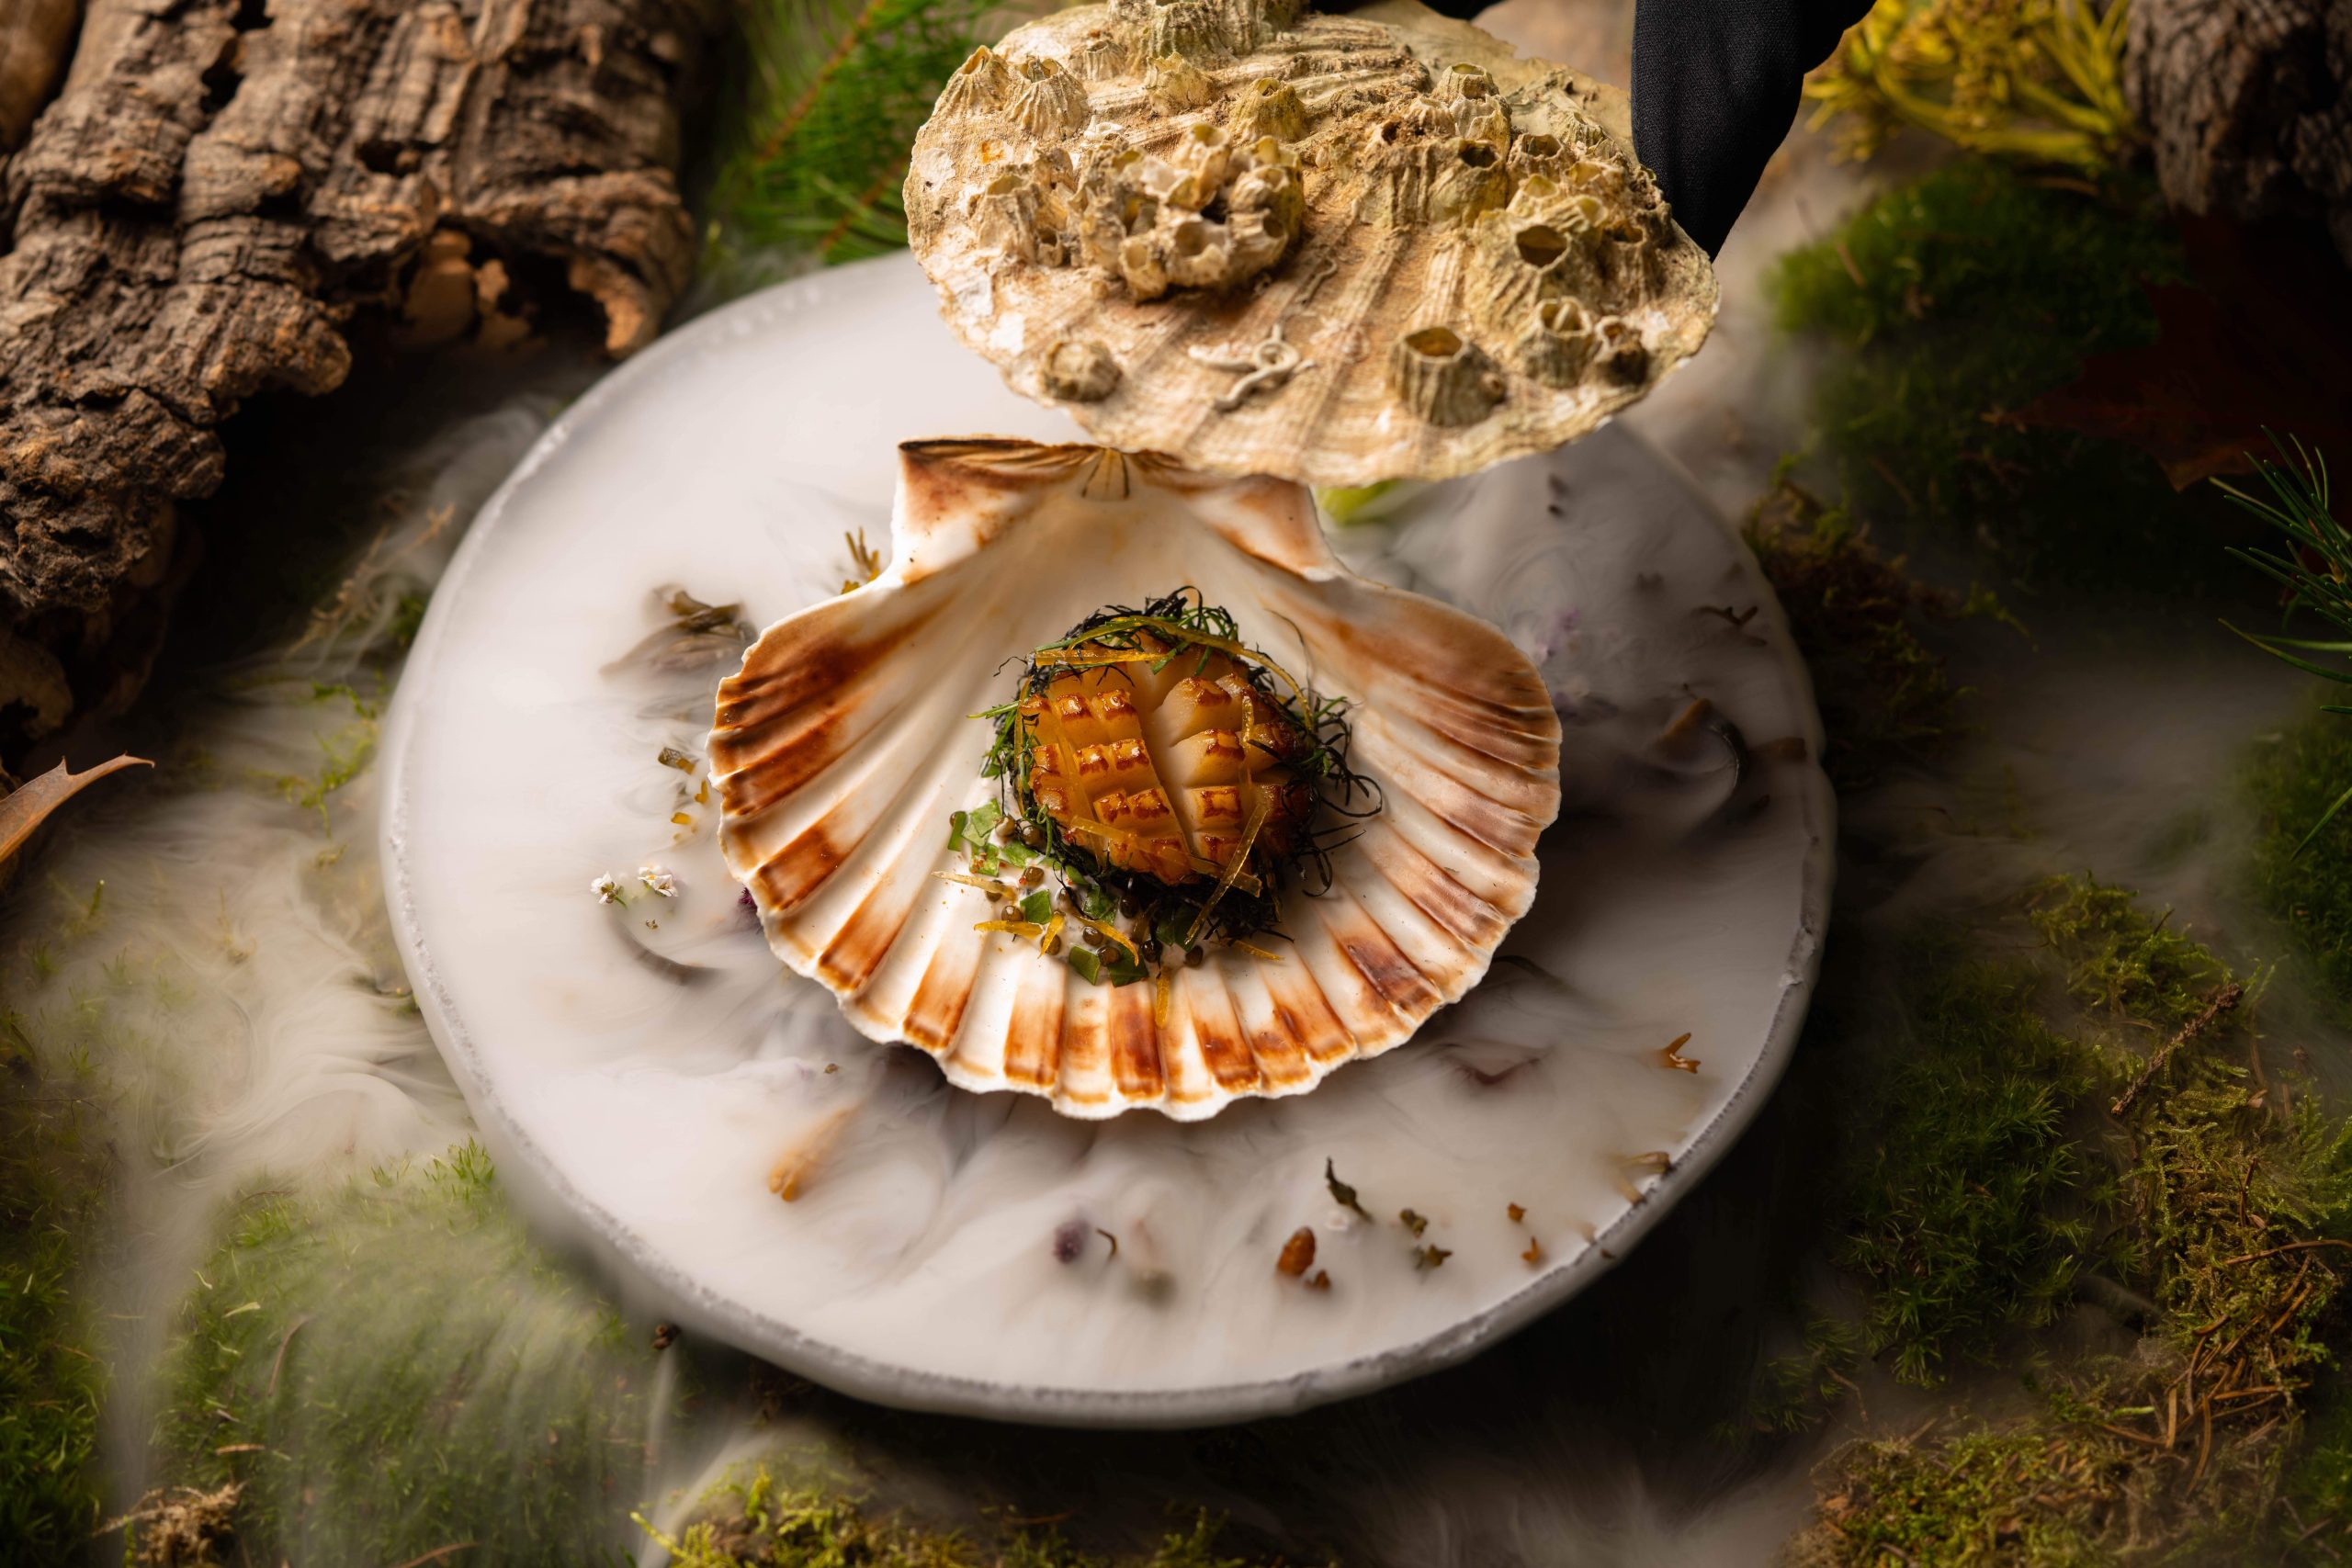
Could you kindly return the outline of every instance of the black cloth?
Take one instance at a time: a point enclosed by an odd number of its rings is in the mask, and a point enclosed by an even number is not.
[[[1870,0],[1637,0],[1633,54],[1633,121],[1636,153],[1653,171],[1679,223],[1711,255],[1716,253],[1752,194],[1767,163],[1795,121],[1804,74],[1830,56],[1843,32],[1870,10]],[[1487,0],[1428,0],[1442,14],[1467,19],[1484,10]]]
[[[1637,0],[1633,56],[1633,115],[1635,152],[1653,171],[1679,223],[1711,255],[1717,252],[1754,190],[1767,163],[1795,122],[1804,74],[1830,56],[1845,30],[1869,12],[1871,0]]]

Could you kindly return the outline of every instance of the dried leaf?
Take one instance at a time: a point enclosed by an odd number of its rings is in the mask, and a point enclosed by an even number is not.
[[[2352,289],[2345,288],[2341,264],[2301,231],[2281,226],[2236,224],[2217,219],[2188,219],[2180,226],[2194,286],[2161,285],[2147,288],[2161,328],[2154,344],[2089,355],[2076,379],[2005,418],[2017,424],[2074,431],[2135,446],[2156,460],[2177,490],[2223,472],[2250,472],[2249,453],[2267,448],[2267,429],[2291,433],[2322,451],[2352,450],[2352,400],[2343,396],[2343,367],[2352,361]]]
[[[129,766],[153,766],[151,761],[125,754],[107,761],[79,774],[69,773],[64,762],[32,779],[0,800],[0,866],[13,859],[32,833],[71,797],[98,779]]]

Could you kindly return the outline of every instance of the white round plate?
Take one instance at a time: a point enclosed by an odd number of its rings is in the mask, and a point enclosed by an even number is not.
[[[1341,1069],[1313,1092],[1182,1125],[1148,1111],[1080,1123],[1030,1097],[956,1090],[921,1052],[870,1043],[768,953],[720,864],[698,778],[657,760],[665,745],[698,754],[721,664],[707,644],[665,636],[657,588],[674,584],[762,626],[842,587],[849,530],[884,540],[899,439],[981,434],[1073,439],[1060,416],[1012,395],[939,323],[930,285],[897,257],[801,279],[708,315],[656,344],[569,411],[481,514],[435,598],[393,708],[384,848],[391,915],[424,1013],[511,1184],[553,1202],[670,1315],[846,1392],[894,1404],[1032,1421],[1170,1427],[1295,1410],[1453,1362],[1565,1300],[1616,1260],[1737,1134],[1778,1078],[1799,1027],[1828,902],[1832,807],[1804,669],[1748,551],[1663,457],[1617,425],[1563,453],[1383,501],[1386,520],[1334,532],[1356,569],[1448,599],[1498,624],[1543,666],[1565,719],[1563,818],[1544,839],[1540,894],[1483,986],[1394,1053]],[[1302,1225],[1314,1232],[1323,1290],[1277,1273],[1276,1256]],[[600,904],[590,883],[608,872],[636,891],[626,907]],[[675,874],[673,900],[639,883],[644,864]],[[1326,1165],[1360,1194],[1361,1215],[1336,1202]]]

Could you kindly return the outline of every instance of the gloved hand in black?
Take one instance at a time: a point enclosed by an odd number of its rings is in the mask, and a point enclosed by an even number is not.
[[[1871,0],[1637,0],[1633,52],[1633,122],[1636,154],[1653,170],[1679,223],[1713,256],[1749,199],[1767,163],[1795,121],[1804,74],[1830,56],[1843,32],[1869,11]],[[1435,11],[1469,19],[1486,8],[1487,0],[1428,0]]]

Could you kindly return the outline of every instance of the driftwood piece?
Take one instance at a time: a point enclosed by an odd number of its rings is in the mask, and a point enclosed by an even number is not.
[[[2158,175],[2167,199],[2189,211],[2247,219],[2311,215],[2326,220],[2338,253],[2352,262],[2352,0],[2132,0],[2125,85],[2152,139]]]
[[[0,174],[0,755],[12,755],[64,713],[114,707],[136,692],[159,637],[178,503],[209,493],[223,471],[220,427],[243,399],[266,389],[321,394],[341,384],[352,365],[345,324],[368,307],[407,314],[410,337],[429,343],[475,328],[493,341],[515,336],[529,301],[577,291],[601,309],[609,350],[625,354],[647,341],[690,274],[695,241],[678,190],[679,113],[722,0],[91,0],[64,85]]]

